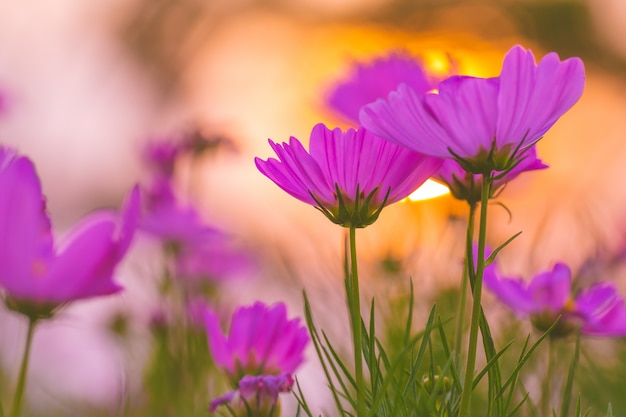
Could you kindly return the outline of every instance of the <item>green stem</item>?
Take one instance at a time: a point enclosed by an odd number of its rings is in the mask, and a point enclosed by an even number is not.
[[[24,352],[22,360],[17,384],[13,402],[13,406],[9,417],[19,417],[21,410],[26,381],[27,372],[34,331],[37,319],[33,318],[29,318],[29,322],[28,327]]]
[[[354,350],[355,379],[356,383],[356,416],[360,417],[365,415],[364,405],[364,384],[362,364],[362,347],[360,299],[356,247],[356,228],[351,225],[349,238],[350,242],[350,262],[349,287],[351,291],[347,294],[349,302]]]
[[[481,210],[478,241],[478,251],[476,265],[476,271],[473,288],[473,299],[466,369],[459,412],[459,417],[467,417],[469,414],[470,403],[476,359],[478,335],[478,331],[481,314],[481,302],[482,286],[485,258],[484,260],[487,220],[487,208],[492,178],[487,174],[482,174],[482,180],[481,203],[480,211]],[[474,271],[467,271],[470,276]]]
[[[541,400],[542,410],[545,416],[552,415],[550,408],[551,402],[551,394],[552,376],[554,372],[554,345],[551,337],[548,337],[547,368],[546,374],[543,381],[542,390],[542,398]]]
[[[459,308],[457,316],[457,324],[455,336],[455,351],[458,359],[460,359],[462,350],[462,346],[463,328],[465,324],[464,320],[467,302],[467,295],[469,279],[470,258],[467,257],[471,255],[471,246],[474,226],[475,214],[475,205],[470,204],[468,220],[466,246],[466,248],[470,248],[469,253],[466,249],[465,264],[461,283]]]

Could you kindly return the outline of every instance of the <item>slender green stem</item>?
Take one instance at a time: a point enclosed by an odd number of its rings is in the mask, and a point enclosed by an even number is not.
[[[354,351],[355,378],[356,384],[356,416],[360,417],[365,415],[364,392],[364,384],[362,364],[362,347],[360,299],[356,247],[356,228],[351,225],[349,238],[350,242],[350,276],[349,274],[350,283],[349,287],[351,290],[348,296],[350,312]]]
[[[458,359],[460,359],[462,350],[463,329],[465,324],[464,320],[467,302],[467,294],[468,290],[470,262],[471,250],[466,250],[465,263],[461,284],[459,309],[457,315],[457,320],[455,338],[455,351]],[[466,248],[472,249],[471,248],[475,216],[475,205],[470,204],[467,231]]]
[[[547,366],[547,370],[543,380],[542,389],[542,394],[541,403],[543,415],[547,416],[552,415],[550,408],[551,408],[551,398],[552,394],[551,389],[553,379],[554,369],[555,355],[554,344],[552,338],[548,336]]]
[[[9,417],[19,417],[21,410],[26,381],[27,372],[34,331],[37,319],[33,318],[29,318],[28,330],[27,331],[26,342],[18,379],[11,412]]]
[[[566,383],[563,389],[563,393],[561,398],[560,411],[560,416],[563,417],[569,416],[569,411],[575,374],[576,373],[579,360],[580,352],[580,331],[577,331],[576,334],[575,351],[569,369],[567,378]],[[578,412],[577,415],[581,415]]]
[[[459,412],[459,417],[467,417],[469,412],[476,358],[479,325],[481,313],[481,303],[482,285],[485,260],[485,247],[487,220],[487,208],[492,178],[487,174],[483,174],[482,183],[479,231],[478,242],[478,249],[476,265],[476,273],[474,278],[472,311],[470,329],[466,369]],[[471,275],[474,271],[467,271]]]

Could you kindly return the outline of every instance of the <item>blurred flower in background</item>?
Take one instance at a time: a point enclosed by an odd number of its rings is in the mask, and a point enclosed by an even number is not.
[[[7,306],[35,320],[52,316],[57,308],[75,300],[116,293],[122,289],[113,279],[115,269],[128,250],[134,235],[139,213],[139,192],[136,187],[130,194],[121,215],[120,225],[116,224],[116,217],[113,213],[103,211],[92,214],[72,229],[60,244],[55,244],[38,176],[31,161],[10,148],[0,147],[0,228],[3,236],[0,247],[0,286],[4,287]]]
[[[358,124],[360,109],[366,105],[374,102],[378,99],[386,99],[389,93],[397,89],[400,84],[405,84],[418,94],[424,94],[436,88],[441,78],[433,74],[428,73],[428,69],[419,58],[413,57],[405,51],[403,52],[396,52],[384,57],[379,57],[368,63],[362,63],[356,66],[352,73],[346,80],[339,82],[328,94],[328,106],[352,122]]]
[[[195,136],[188,136],[177,144],[165,141],[148,144],[145,154],[147,164],[152,174],[146,189],[146,205],[141,221],[141,229],[163,242],[164,250],[174,263],[173,273],[175,277],[190,282],[203,280],[216,282],[237,276],[252,275],[254,271],[254,261],[251,253],[236,243],[235,239],[216,227],[207,224],[202,218],[202,214],[191,202],[179,195],[175,173],[176,163],[186,156],[194,157],[194,152],[199,150],[199,143],[194,140]]]
[[[533,324],[540,331],[547,331],[553,324],[557,323],[550,334],[553,337],[564,337],[578,329],[584,334],[596,336],[626,336],[626,308],[623,298],[617,294],[616,288],[608,283],[600,282],[576,295],[572,294],[572,275],[568,266],[557,262],[551,270],[539,273],[530,282],[526,283],[519,279],[504,278],[499,276],[492,263],[485,275],[485,286],[519,315],[530,316]]]

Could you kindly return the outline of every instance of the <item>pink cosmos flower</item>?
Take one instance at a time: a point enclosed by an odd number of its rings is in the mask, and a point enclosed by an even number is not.
[[[296,138],[292,137],[289,143],[277,144],[270,140],[270,144],[277,155],[278,159],[271,158],[265,161],[255,157],[256,168],[292,196],[319,209],[334,223],[347,227],[364,227],[374,222],[384,207],[406,197],[434,173],[441,164],[441,160],[423,155],[398,146],[373,135],[365,129],[341,131],[338,127],[332,130],[320,123],[312,129],[309,153]]]
[[[506,55],[500,76],[495,78],[480,78],[465,76],[453,76],[440,83],[437,93],[421,94],[404,83],[386,99],[381,99],[363,108],[360,114],[361,123],[375,134],[416,151],[442,158],[455,158],[465,170],[474,174],[487,174],[493,171],[506,171],[518,162],[528,148],[537,142],[564,113],[575,104],[582,94],[585,79],[583,62],[578,58],[572,58],[561,61],[556,53],[547,54],[537,65],[531,51],[515,46]]]
[[[303,361],[304,350],[309,341],[307,329],[301,325],[299,319],[287,319],[286,306],[281,302],[269,307],[261,302],[256,302],[251,306],[238,308],[233,315],[227,337],[222,333],[217,316],[208,308],[205,313],[205,325],[208,336],[210,350],[216,364],[226,372],[232,384],[237,387],[244,375],[271,375],[292,374]]]
[[[75,300],[110,294],[120,291],[121,287],[112,280],[114,270],[129,248],[136,226],[140,205],[138,188],[134,188],[123,207],[120,225],[115,214],[109,211],[99,211],[88,216],[72,229],[59,245],[55,244],[39,179],[31,161],[7,148],[0,147],[0,243],[0,286],[4,289],[8,306],[33,318],[48,317],[61,305]]]
[[[434,176],[434,178],[446,184],[454,197],[460,200],[467,201],[470,205],[474,205],[481,201],[482,176],[477,174],[471,174],[464,170],[458,162],[452,159],[446,159]],[[537,156],[536,151],[536,147],[532,146],[512,169],[505,171],[497,171],[493,173],[494,181],[492,185],[490,198],[497,194],[506,184],[519,176],[522,172],[549,168]]]
[[[329,94],[327,100],[328,106],[351,121],[358,122],[359,114],[362,107],[388,95],[392,91],[396,90],[400,84],[404,83],[418,94],[424,94],[436,87],[440,80],[427,73],[420,61],[405,52],[400,52],[376,59],[370,63],[357,65],[352,75],[347,79],[338,83]]]
[[[486,287],[520,316],[530,316],[534,326],[543,331],[547,330],[560,315],[560,319],[552,332],[551,337],[565,336],[578,327],[583,334],[601,336],[626,336],[626,309],[623,299],[612,284],[600,282],[576,295],[572,295],[572,278],[570,268],[562,263],[556,263],[552,270],[539,273],[528,284],[520,279],[503,278],[499,277],[494,264],[489,265],[485,270],[484,282]]]

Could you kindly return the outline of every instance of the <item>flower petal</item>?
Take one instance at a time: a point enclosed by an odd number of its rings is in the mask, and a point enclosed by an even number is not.
[[[357,122],[360,110],[363,106],[380,98],[387,97],[390,92],[398,88],[401,83],[405,83],[421,95],[434,88],[437,84],[432,77],[427,74],[421,62],[405,52],[391,54],[387,57],[377,59],[370,63],[357,65],[354,72],[346,81],[337,84],[330,93],[326,101],[331,108],[353,122]]]
[[[479,78],[463,76],[453,76],[443,81],[439,86],[439,94],[431,94],[424,97],[424,101],[427,111],[431,114],[432,122],[438,123],[442,127],[446,134],[440,138],[441,143],[462,158],[473,158],[482,150],[490,150],[496,137],[497,103],[499,79],[495,78]],[[449,157],[454,156],[448,152],[445,156]]]
[[[361,124],[376,135],[397,144],[421,153],[441,158],[447,158],[451,156],[448,150],[447,133],[432,117],[430,110],[425,104],[426,97],[434,96],[438,94],[420,95],[405,84],[401,84],[396,91],[392,91],[386,99],[380,99],[363,107],[359,115]]]
[[[15,152],[7,148],[0,147],[0,237],[0,285],[4,287],[8,294],[16,298],[34,299],[38,300],[46,296],[41,291],[39,279],[44,275],[49,261],[53,254],[53,242],[50,221],[47,214],[39,180],[32,162],[24,157],[17,156]]]
[[[118,264],[130,246],[136,227],[140,204],[138,187],[134,187],[125,203],[121,217],[121,226],[116,226],[118,216],[113,212],[104,210],[90,215],[77,224],[63,240],[57,257],[50,263],[48,273],[42,286],[45,290],[49,300],[57,302],[65,302],[79,299],[111,294],[119,291],[123,288],[113,281],[113,274]]]
[[[116,244],[113,240],[116,225],[114,213],[102,212],[93,214],[74,227],[64,239],[64,243],[57,257],[50,263],[48,272],[42,285],[49,300],[61,303],[91,296],[110,294],[122,290],[119,285],[112,281],[112,274],[116,259]]]
[[[209,348],[214,361],[217,365],[225,369],[230,372],[234,372],[234,366],[231,354],[227,346],[226,339],[221,329],[219,321],[215,313],[207,306],[204,312],[204,321],[205,327],[208,337]]]
[[[618,295],[617,291],[613,285],[606,283],[600,283],[581,293],[576,299],[576,312],[581,315],[583,319],[582,332],[589,335],[606,336],[626,336],[626,309],[623,298]]]
[[[500,93],[498,97],[498,119],[497,136],[499,145],[510,143],[515,144],[521,143],[523,147],[535,142],[568,110],[575,104],[582,95],[585,79],[583,62],[577,57],[561,61],[556,53],[549,53],[537,64],[531,51],[516,45],[505,57],[500,78]]]
[[[548,309],[555,312],[559,312],[564,306],[571,294],[571,272],[568,266],[562,263],[557,263],[551,271],[542,272],[534,277],[528,286],[528,290],[536,307],[537,311]]]

